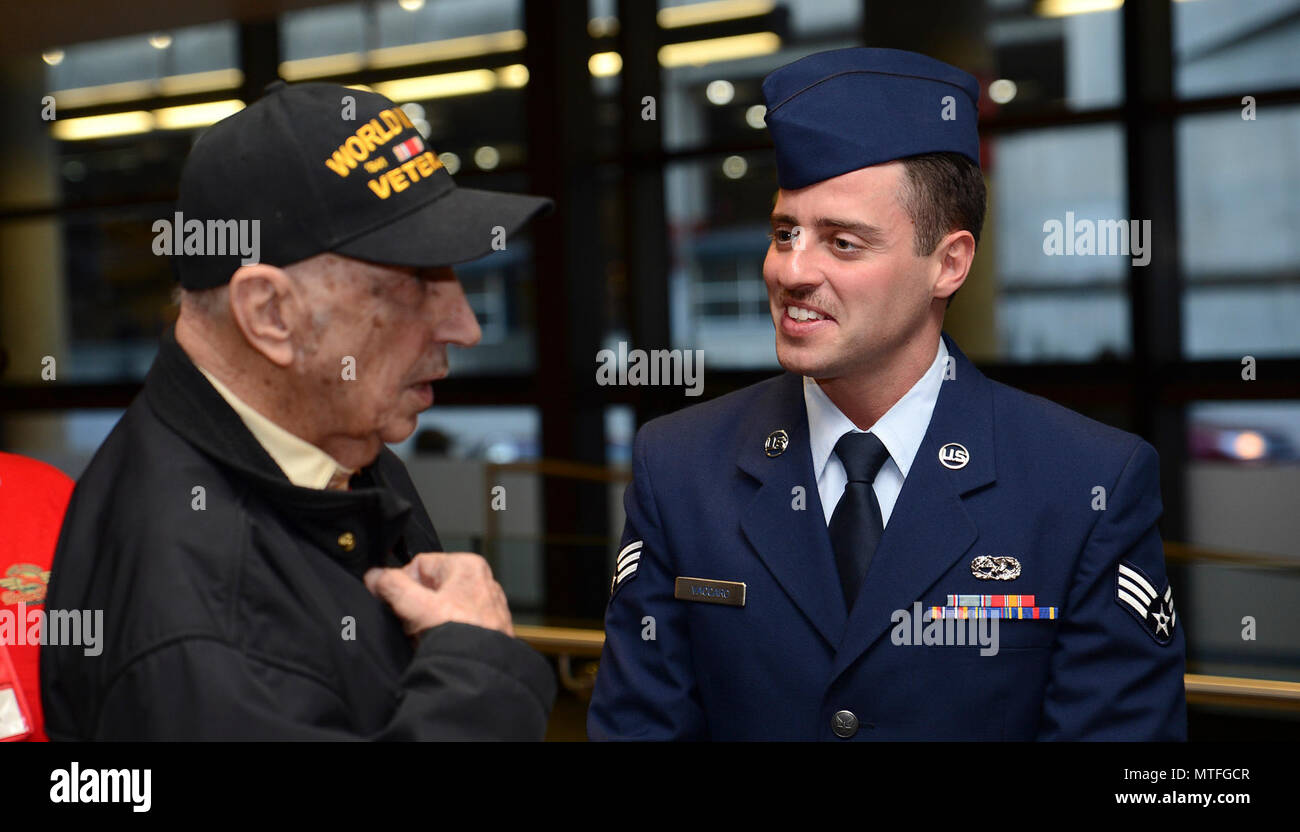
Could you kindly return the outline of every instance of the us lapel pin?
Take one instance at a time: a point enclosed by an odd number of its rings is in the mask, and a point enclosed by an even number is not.
[[[939,461],[947,468],[956,470],[965,467],[969,460],[970,455],[966,448],[962,445],[954,442],[945,444],[939,451]]]
[[[768,435],[764,446],[765,453],[769,458],[780,456],[787,449],[789,442],[789,438],[787,432],[783,429],[774,431]]]

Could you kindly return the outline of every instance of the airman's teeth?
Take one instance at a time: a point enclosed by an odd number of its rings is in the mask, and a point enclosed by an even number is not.
[[[825,317],[818,313],[801,307],[787,306],[786,309],[787,316],[796,321],[821,320],[825,320]]]

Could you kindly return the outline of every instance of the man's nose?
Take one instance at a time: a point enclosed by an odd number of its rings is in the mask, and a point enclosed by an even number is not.
[[[816,253],[805,236],[808,232],[801,230],[788,251],[776,253],[769,258],[772,275],[779,286],[792,293],[816,285],[822,281],[821,271],[816,261]]]
[[[449,310],[439,322],[436,334],[438,342],[455,344],[464,347],[472,347],[481,341],[482,332],[475,313],[468,300],[459,281],[455,281],[454,293],[448,299],[451,305]]]

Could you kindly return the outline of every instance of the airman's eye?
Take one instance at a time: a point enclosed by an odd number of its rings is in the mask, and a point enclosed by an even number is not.
[[[842,238],[834,238],[834,243],[837,250],[844,251],[852,251],[857,249],[858,247],[849,240]]]

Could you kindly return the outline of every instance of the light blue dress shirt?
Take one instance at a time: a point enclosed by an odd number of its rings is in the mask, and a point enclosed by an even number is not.
[[[848,483],[842,463],[833,451],[840,437],[848,431],[874,433],[890,453],[872,485],[881,509],[883,523],[887,525],[903,483],[927,430],[939,394],[948,357],[946,345],[940,336],[936,357],[926,372],[868,431],[861,431],[829,398],[813,378],[804,377],[804,394],[809,426],[812,458],[820,498],[827,525]]]

